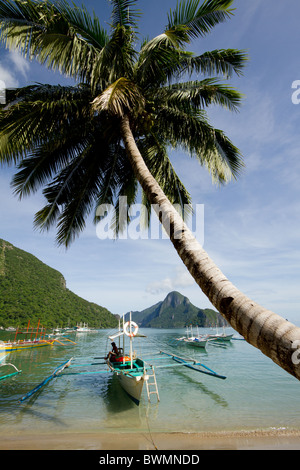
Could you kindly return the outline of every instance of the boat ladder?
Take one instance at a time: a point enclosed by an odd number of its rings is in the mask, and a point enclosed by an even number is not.
[[[147,394],[149,403],[151,400],[151,394],[155,394],[157,398],[157,401],[160,401],[155,372],[153,366],[151,366],[152,374],[147,372],[147,374],[145,379]],[[151,390],[151,388],[154,388],[154,390]],[[149,380],[152,379],[152,381]]]

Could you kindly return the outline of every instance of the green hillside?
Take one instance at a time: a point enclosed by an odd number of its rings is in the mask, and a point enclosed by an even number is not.
[[[226,320],[217,312],[211,309],[202,309],[195,306],[189,301],[189,299],[178,292],[175,291],[168,294],[164,300],[142,311],[138,312],[139,311],[132,312],[132,319],[142,327],[163,328],[181,328],[187,325],[198,325],[199,327],[220,326],[226,326],[227,324]]]
[[[116,327],[117,318],[105,308],[81,298],[67,289],[65,280],[61,273],[48,266],[29,253],[15,247],[10,243],[0,239],[0,326],[27,326],[29,319],[32,325],[36,325],[39,319],[45,327],[68,326],[73,326],[81,322],[88,323],[89,327],[104,328]]]

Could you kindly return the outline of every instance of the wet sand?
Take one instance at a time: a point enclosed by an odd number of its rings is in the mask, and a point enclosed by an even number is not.
[[[125,450],[153,451],[158,450],[213,450],[300,450],[300,431],[255,431],[208,433],[193,433],[189,434],[183,433],[120,433],[65,433],[32,435],[28,434],[0,435],[0,450]]]

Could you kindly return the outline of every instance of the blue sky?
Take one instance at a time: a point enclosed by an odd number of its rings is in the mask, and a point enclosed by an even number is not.
[[[292,103],[292,83],[300,78],[299,27],[300,0],[289,0],[288,4],[280,0],[236,0],[234,4],[236,10],[233,19],[219,26],[206,38],[191,45],[190,49],[197,53],[218,48],[232,48],[247,49],[250,59],[242,77],[234,77],[230,83],[237,87],[245,96],[242,108],[237,115],[215,108],[209,111],[210,122],[223,130],[243,152],[246,168],[239,180],[221,188],[212,185],[209,175],[196,162],[183,154],[171,151],[172,162],[192,196],[194,204],[204,204],[204,248],[232,282],[252,299],[299,325],[300,321],[299,245],[300,225],[300,185],[299,132],[300,106]],[[31,253],[64,275],[69,289],[86,299],[104,306],[114,313],[121,314],[130,310],[141,310],[163,299],[170,290],[178,290],[199,307],[212,307],[187,272],[168,240],[98,240],[95,228],[91,223],[68,250],[55,246],[55,231],[42,234],[33,230],[33,216],[45,204],[40,193],[20,202],[11,194],[10,181],[14,169],[0,167],[0,237]],[[67,79],[51,72],[35,63],[27,62],[16,53],[9,53],[2,48],[0,52],[0,80],[4,80],[7,86],[22,86],[36,81],[48,83],[70,83]],[[137,3],[144,13],[140,23],[143,36],[153,37],[162,31],[167,21],[167,12],[176,5],[176,0],[142,0]],[[109,21],[110,8],[107,0],[90,0],[82,2],[89,8],[93,8],[103,23]]]

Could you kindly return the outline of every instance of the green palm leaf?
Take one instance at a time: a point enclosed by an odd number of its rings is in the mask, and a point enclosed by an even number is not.
[[[247,54],[243,51],[232,49],[219,49],[217,50],[209,51],[204,53],[199,56],[186,55],[182,60],[182,73],[188,72],[190,75],[194,73],[200,73],[206,75],[223,75],[226,80],[231,77],[233,73],[239,76],[241,75],[247,59]]]
[[[188,110],[191,106],[195,109],[203,109],[213,104],[218,105],[233,111],[237,111],[241,101],[241,94],[231,87],[218,83],[216,79],[203,79],[205,80],[180,83],[160,88],[155,98],[160,100],[175,108]]]
[[[95,224],[99,219],[96,208],[109,203],[116,212],[111,224],[116,234],[124,229],[130,220],[130,213],[120,219],[120,196],[126,196],[129,209],[138,200],[139,186],[124,147],[120,126],[122,118],[128,115],[135,140],[148,168],[171,202],[182,209],[191,206],[190,195],[175,171],[168,154],[168,147],[183,148],[211,173],[213,181],[223,183],[238,176],[243,166],[240,152],[223,133],[209,124],[205,109],[211,106],[220,106],[233,111],[238,110],[242,96],[234,89],[209,76],[216,75],[228,78],[234,73],[239,75],[245,64],[245,52],[232,49],[220,49],[195,56],[184,47],[191,40],[207,34],[215,25],[226,20],[232,13],[230,0],[181,0],[170,14],[167,28],[159,35],[142,43],[140,51],[136,50],[137,23],[140,13],[135,0],[111,0],[112,13],[109,33],[86,8],[68,4],[66,0],[0,0],[0,39],[6,47],[19,49],[24,56],[37,60],[51,69],[56,70],[80,80],[80,86],[64,87],[38,84],[7,92],[7,106],[0,108],[0,159],[2,163],[15,163],[18,167],[12,183],[15,194],[22,198],[42,188],[47,204],[36,214],[35,226],[43,230],[57,225],[57,243],[69,245],[84,227],[88,217],[93,213]],[[200,73],[208,77],[201,80],[191,80],[193,73]]]
[[[136,0],[110,0],[112,4],[113,9],[112,10],[112,27],[114,28],[120,25],[128,27],[137,27],[137,20],[140,16],[140,10],[131,8],[137,3]]]
[[[54,70],[58,70],[62,73],[83,80],[89,79],[94,62],[98,52],[108,43],[108,36],[106,32],[100,25],[98,19],[91,17],[84,7],[81,11],[76,5],[72,8],[63,0],[53,3],[48,1],[44,2],[29,0],[25,1],[21,0],[9,1],[0,0],[0,17],[1,39],[9,49],[18,48],[29,59],[35,58],[41,63]]]
[[[111,85],[98,96],[94,100],[92,104],[95,111],[101,112],[102,111],[106,111],[113,115],[122,116],[129,112],[139,112],[139,109],[144,107],[145,100],[136,84],[121,76],[116,82]]]
[[[229,18],[233,11],[230,7],[234,0],[205,0],[200,6],[200,0],[183,0],[178,2],[175,10],[168,15],[168,30],[174,30],[183,24],[187,29],[187,36],[193,40],[199,36],[204,36],[210,32],[213,27]]]

